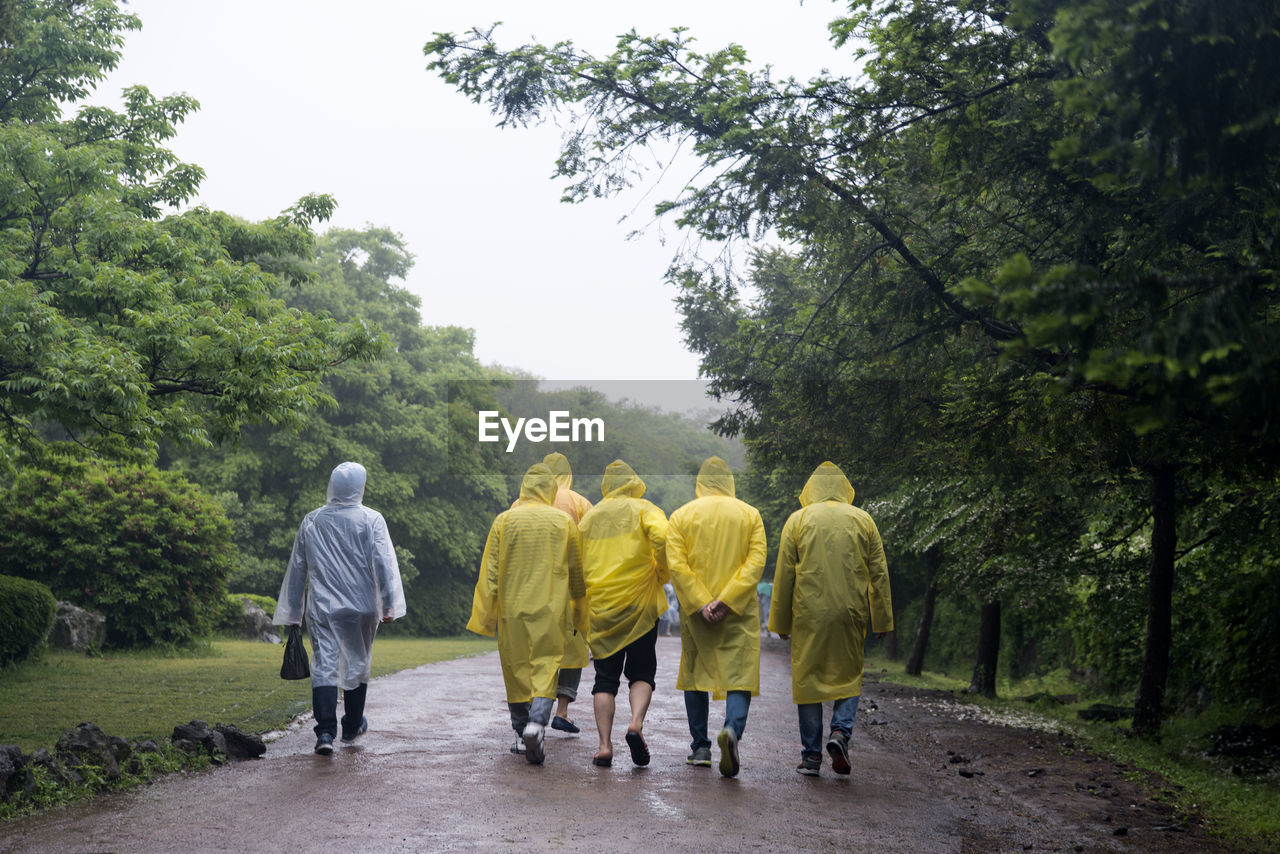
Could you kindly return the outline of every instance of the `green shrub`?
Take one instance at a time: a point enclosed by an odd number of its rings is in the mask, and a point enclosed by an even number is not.
[[[428,637],[443,637],[456,636],[464,632],[471,611],[474,583],[465,584],[448,579],[442,579],[433,583],[426,589],[417,586],[406,588],[407,616],[379,629],[380,634],[398,634]]]
[[[50,589],[46,585],[30,580],[0,574],[0,624],[6,628],[0,635],[0,665],[6,665],[26,658],[43,644],[55,619],[56,601]]]
[[[273,616],[277,605],[276,600],[270,597],[255,594],[241,593],[230,593],[225,596],[224,604],[219,610],[214,629],[221,632],[239,632],[243,610],[243,600],[248,599],[261,608],[269,617]]]
[[[116,648],[188,643],[210,633],[225,593],[224,581],[233,561],[229,526],[221,510],[181,476],[149,467],[112,468],[74,462],[59,472],[28,470],[18,475],[0,511],[0,551],[6,555],[11,573],[47,584],[56,596],[105,614],[108,645]]]

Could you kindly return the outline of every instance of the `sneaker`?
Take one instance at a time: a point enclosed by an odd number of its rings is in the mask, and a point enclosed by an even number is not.
[[[731,728],[726,727],[720,731],[717,740],[721,753],[719,768],[721,774],[728,777],[736,776],[739,771],[738,738]]]
[[[693,766],[710,767],[712,763],[711,747],[700,747],[695,749],[686,759],[686,763]]]
[[[525,743],[521,737],[517,736],[513,745],[510,749],[510,752],[514,754],[524,755],[526,751]]]
[[[367,718],[362,718],[360,725],[354,733],[348,734],[344,732],[341,738],[342,742],[347,743],[353,742],[360,736],[366,733],[368,729],[368,723]]]
[[[545,734],[545,727],[540,724],[529,722],[523,731],[522,737],[525,748],[526,760],[532,764],[542,764],[545,758],[543,746]]]
[[[580,732],[580,727],[567,718],[557,715],[552,718],[551,725],[553,729],[575,734]]]
[[[806,755],[796,769],[797,773],[808,776],[819,776],[821,764],[821,757],[807,757]]]
[[[326,733],[322,733],[318,735],[316,744],[314,750],[315,753],[321,755],[331,755],[334,751],[333,743],[334,739],[333,735]]]
[[[832,760],[833,771],[838,774],[847,775],[852,771],[848,756],[848,736],[840,730],[834,730],[826,743],[826,749]]]

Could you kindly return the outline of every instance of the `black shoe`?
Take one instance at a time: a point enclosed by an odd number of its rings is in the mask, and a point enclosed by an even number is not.
[[[580,727],[570,719],[558,715],[552,718],[551,724],[552,728],[558,730],[570,733],[580,733]]]
[[[354,733],[348,734],[344,732],[341,739],[344,743],[350,743],[355,741],[360,736],[367,732],[368,728],[368,723],[367,718],[362,717],[360,725]]]
[[[333,735],[325,733],[318,735],[314,753],[321,755],[331,755],[334,751],[333,743],[334,739]]]
[[[851,766],[848,756],[848,737],[842,731],[834,730],[826,743],[826,749],[832,760],[832,770],[841,775],[849,775],[851,771]]]

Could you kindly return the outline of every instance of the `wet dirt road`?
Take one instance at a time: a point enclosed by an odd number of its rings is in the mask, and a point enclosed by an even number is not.
[[[627,718],[623,696],[614,729],[615,766],[599,769],[590,764],[597,742],[589,708],[590,666],[584,672],[582,693],[569,712],[584,730],[575,737],[548,730],[545,765],[534,766],[509,751],[512,741],[496,654],[439,663],[377,679],[369,688],[370,733],[327,758],[315,756],[309,724],[271,743],[265,758],[167,778],[149,786],[0,827],[0,852],[405,851],[585,851],[642,850],[947,852],[952,851],[1219,851],[1197,827],[1170,827],[1173,819],[1147,801],[1146,793],[1094,760],[1050,744],[1055,737],[965,719],[941,696],[868,681],[850,749],[853,775],[836,777],[825,757],[821,778],[798,775],[799,741],[784,642],[765,638],[761,695],[753,700],[736,779],[685,764],[689,739],[681,694],[674,687],[679,658],[679,638],[659,638],[658,688],[644,729],[653,759],[645,769],[632,766],[622,738]],[[724,705],[712,701],[712,738]],[[1108,780],[1083,787],[1080,781],[1104,771]],[[1027,777],[1032,760],[1042,772]]]

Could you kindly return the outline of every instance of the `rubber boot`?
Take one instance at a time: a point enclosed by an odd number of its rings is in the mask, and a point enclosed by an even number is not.
[[[358,734],[362,724],[368,683],[361,683],[357,688],[344,691],[343,696],[344,714],[341,720],[343,740],[350,741]]]
[[[338,691],[337,686],[313,686],[312,693],[312,702],[315,725],[313,729],[316,735],[327,734],[333,739],[337,737],[337,713]]]

